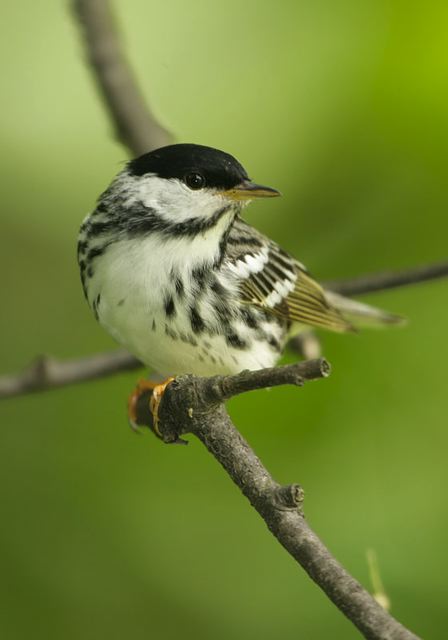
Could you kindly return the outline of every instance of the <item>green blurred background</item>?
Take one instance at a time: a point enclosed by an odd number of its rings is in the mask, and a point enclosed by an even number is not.
[[[448,148],[447,5],[436,0],[425,3],[378,0],[312,0],[228,2],[120,0],[115,4],[133,65],[153,109],[178,139],[220,147],[238,156],[255,179],[281,189],[283,199],[251,206],[246,218],[304,261],[319,278],[328,279],[435,261],[447,257],[447,152]],[[137,376],[137,372],[1,403],[0,636],[6,639],[174,638],[349,639],[360,636],[275,541],[218,465],[194,439],[188,448],[164,446],[149,434],[136,438],[125,424],[125,399]],[[308,520],[341,562],[369,588],[366,549],[375,548],[394,615],[425,638],[446,638],[447,434],[447,283],[442,281],[365,298],[412,319],[405,329],[346,336],[323,334],[324,353],[334,366],[332,377],[299,390],[284,388],[244,395],[229,404],[234,420],[278,481],[299,481],[305,488]],[[67,2],[3,3],[0,48],[2,86],[1,153],[2,203],[0,260],[2,265],[1,370],[18,370],[39,352],[67,358],[113,347],[113,342],[96,324],[83,299],[75,259],[78,224],[128,154],[115,140],[86,66]]]

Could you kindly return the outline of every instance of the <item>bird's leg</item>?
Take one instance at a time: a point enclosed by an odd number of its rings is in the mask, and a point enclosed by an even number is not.
[[[158,412],[159,406],[166,388],[174,379],[172,376],[161,382],[155,382],[145,379],[141,379],[134,390],[128,398],[128,419],[131,427],[134,431],[138,431],[139,426],[149,426],[159,438],[162,438],[158,425],[159,421]],[[143,422],[141,416],[144,415]]]

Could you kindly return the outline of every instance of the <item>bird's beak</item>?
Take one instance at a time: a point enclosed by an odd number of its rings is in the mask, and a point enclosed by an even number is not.
[[[223,195],[228,198],[237,201],[244,201],[256,198],[275,197],[282,195],[279,191],[273,188],[256,184],[248,180],[245,180],[231,189],[224,191]]]

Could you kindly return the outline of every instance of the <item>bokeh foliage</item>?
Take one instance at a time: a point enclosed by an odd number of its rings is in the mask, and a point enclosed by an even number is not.
[[[399,268],[447,257],[447,153],[448,148],[447,5],[436,0],[425,3],[378,0],[321,0],[236,2],[116,0],[116,8],[140,82],[158,115],[180,140],[206,143],[235,153],[254,178],[283,190],[283,200],[253,205],[246,217],[306,263],[322,279],[388,268]],[[355,638],[359,635],[279,547],[212,458],[193,440],[188,448],[163,446],[149,435],[137,438],[126,427],[124,404],[136,376],[132,374],[1,403],[0,635],[7,639],[172,638]],[[375,548],[394,614],[424,638],[446,637],[447,428],[447,282],[440,282],[368,298],[412,319],[407,329],[348,336],[323,335],[325,354],[335,367],[332,377],[299,390],[286,388],[246,395],[231,402],[232,417],[279,481],[300,481],[306,489],[306,513],[313,526],[345,566],[368,586],[366,548]],[[74,256],[78,224],[127,155],[115,140],[85,66],[67,3],[44,0],[2,6],[1,64],[2,68],[1,168],[2,180],[1,260],[2,266],[1,369],[19,369],[38,351],[66,357],[114,347],[112,342],[95,323],[83,299]]]

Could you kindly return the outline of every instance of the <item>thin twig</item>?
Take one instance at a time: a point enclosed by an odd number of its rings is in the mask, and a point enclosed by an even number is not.
[[[360,295],[395,288],[441,278],[448,277],[448,262],[441,262],[434,264],[421,266],[398,271],[389,271],[361,276],[354,278],[325,282],[324,286],[331,291],[348,296]]]
[[[234,376],[206,378],[185,375],[168,385],[159,408],[159,428],[165,442],[178,442],[181,435],[190,433],[198,437],[226,471],[261,516],[270,530],[284,547],[335,604],[357,627],[365,637],[371,640],[417,640],[416,636],[397,621],[340,565],[306,522],[300,509],[303,496],[300,486],[293,484],[283,487],[276,482],[232,423],[222,402],[230,395],[234,395],[252,389],[275,386],[281,378],[288,384],[324,377],[329,374],[329,367],[323,359],[284,367],[280,377],[276,369],[248,372]]]
[[[134,75],[124,55],[109,2],[105,0],[73,0],[72,7],[84,34],[86,52],[96,81],[98,85],[106,107],[114,125],[118,139],[136,156],[171,143],[173,137],[157,120],[145,101],[135,80]]]
[[[60,361],[47,356],[39,356],[24,370],[18,374],[0,376],[0,398],[7,398],[34,392],[42,391],[99,378],[116,373],[139,368],[143,365],[133,356],[124,350],[114,350],[116,351],[97,354],[90,356]]]
[[[211,379],[213,383],[207,387],[213,395],[206,398],[210,402],[222,402],[242,393],[268,387],[273,387],[288,384],[298,386],[302,386],[305,380],[313,380],[318,378],[327,377],[330,373],[330,364],[324,359],[310,360],[289,365],[263,369],[257,371],[255,376],[253,371],[246,370],[236,375],[230,376],[217,376]]]

